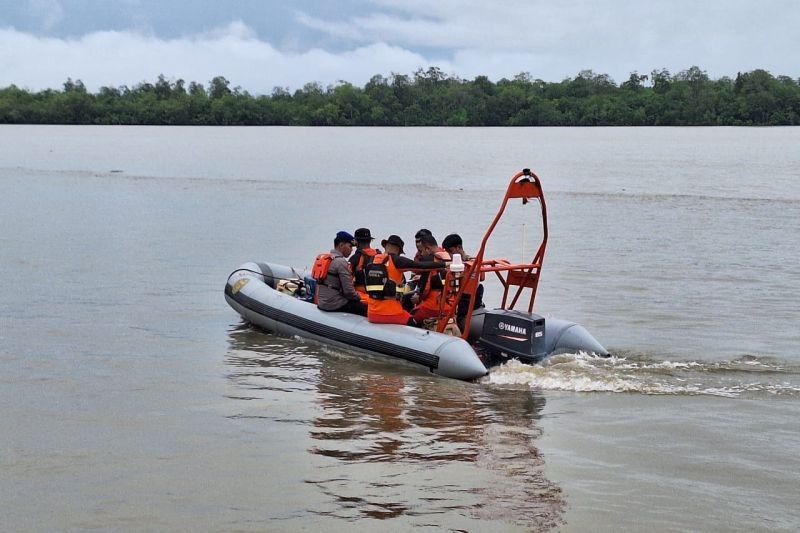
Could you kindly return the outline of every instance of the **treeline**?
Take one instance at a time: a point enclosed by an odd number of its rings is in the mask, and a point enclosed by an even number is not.
[[[344,82],[324,88],[315,82],[293,92],[276,87],[270,95],[253,95],[237,87],[231,88],[230,82],[220,75],[205,85],[160,77],[155,83],[142,83],[132,87],[105,87],[91,94],[80,81],[67,80],[62,90],[27,91],[13,85],[0,90],[0,123],[136,125],[305,125],[340,126],[640,126],[727,125],[800,125],[800,81],[758,70],[713,80],[697,66],[674,75],[666,70],[652,71],[650,75],[631,74],[629,79],[618,85],[607,75],[586,71],[560,82],[544,82],[525,73],[494,83],[484,76],[469,80],[448,76],[436,67],[418,71],[411,75],[374,76],[363,88]]]

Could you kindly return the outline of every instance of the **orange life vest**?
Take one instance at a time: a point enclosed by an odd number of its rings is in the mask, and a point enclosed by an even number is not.
[[[320,283],[324,282],[326,278],[334,256],[330,253],[322,253],[317,256],[311,270],[311,275],[314,280]]]
[[[461,283],[465,285],[463,294],[467,297],[475,292],[480,281],[484,281],[485,277],[484,273],[480,272],[480,273],[476,270],[471,276],[467,277],[462,277]],[[467,271],[473,264],[475,262],[472,260],[468,260],[464,262]]]
[[[368,301],[368,317],[371,315],[388,315],[407,316],[407,312],[403,310],[401,302],[395,298],[394,294],[388,294],[395,291],[383,289],[384,296],[382,299],[376,295],[379,288],[368,285],[366,288],[370,294]],[[387,285],[390,280],[395,288],[405,285],[405,278],[402,272],[395,267],[391,255],[385,254],[378,254],[373,258],[372,265],[384,265],[386,269],[387,278]]]
[[[376,250],[369,247],[357,250],[356,253],[360,255],[355,269],[358,270],[362,270],[365,266],[373,261],[377,254]]]
[[[427,278],[425,286],[420,288],[421,301],[418,307],[438,312],[440,301],[443,289],[442,280],[437,271],[427,271]],[[440,247],[434,254],[434,261],[445,262],[451,261],[450,255]],[[447,311],[447,303],[444,310]]]
[[[369,247],[355,251],[358,257],[354,267],[352,261],[350,264],[352,268],[354,277],[354,286],[356,290],[362,298],[362,301],[367,301],[368,297],[365,285],[365,279],[363,270],[365,267],[373,262],[374,258],[377,254],[376,250]]]

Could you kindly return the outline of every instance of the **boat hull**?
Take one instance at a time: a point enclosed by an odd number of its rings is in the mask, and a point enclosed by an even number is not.
[[[225,296],[229,305],[248,321],[270,331],[283,335],[305,337],[329,345],[402,359],[425,367],[436,374],[457,379],[470,380],[478,378],[486,374],[488,370],[470,345],[461,338],[407,326],[372,324],[366,318],[353,314],[321,311],[316,306],[275,289],[277,280],[297,276],[286,266],[260,263],[247,263],[231,275],[225,287]]]
[[[229,305],[246,320],[266,330],[282,335],[308,338],[324,344],[376,355],[394,357],[425,367],[435,374],[462,380],[473,380],[488,374],[487,364],[501,363],[514,355],[502,354],[498,357],[481,350],[480,338],[486,310],[477,310],[472,316],[469,342],[459,337],[413,327],[370,323],[365,317],[347,313],[321,311],[312,303],[278,290],[280,280],[303,279],[305,274],[283,265],[250,262],[243,265],[231,274],[225,286],[225,297]],[[523,362],[535,365],[553,354],[583,352],[604,356],[609,352],[581,326],[573,322],[548,317],[545,321],[542,347],[530,356],[516,355]],[[480,357],[473,346],[477,346],[481,353]]]

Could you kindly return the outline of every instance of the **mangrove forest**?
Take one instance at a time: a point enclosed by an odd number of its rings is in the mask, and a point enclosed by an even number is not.
[[[800,125],[800,80],[785,76],[777,76],[760,69],[714,80],[696,66],[675,74],[663,69],[643,75],[635,73],[618,85],[609,76],[588,70],[559,82],[545,82],[526,73],[494,82],[483,76],[468,80],[444,74],[439,68],[421,69],[412,74],[375,75],[362,88],[343,81],[327,87],[312,82],[293,92],[277,86],[270,94],[253,95],[219,76],[204,84],[159,76],[155,83],[143,82],[133,87],[104,87],[90,93],[80,80],[67,79],[61,90],[30,91],[13,85],[0,89],[0,124],[180,125],[391,126],[705,126]]]

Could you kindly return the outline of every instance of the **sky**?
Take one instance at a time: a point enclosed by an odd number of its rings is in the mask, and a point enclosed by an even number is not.
[[[774,74],[800,78],[800,0],[431,0],[0,0],[0,88],[13,84],[29,90],[60,89],[67,78],[79,79],[93,92],[103,86],[130,86],[164,77],[206,83],[216,76],[224,76],[230,83],[254,94],[270,94],[275,87],[295,90],[312,81],[326,86],[345,81],[361,87],[374,75],[409,74],[435,65],[447,74],[470,80],[482,74],[494,81],[524,73],[552,83],[576,76],[582,69],[608,75],[618,83],[627,80],[631,73],[665,69],[674,74],[697,65],[713,79],[762,68]]]

